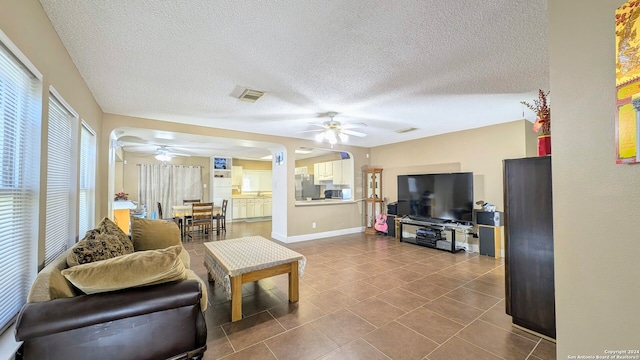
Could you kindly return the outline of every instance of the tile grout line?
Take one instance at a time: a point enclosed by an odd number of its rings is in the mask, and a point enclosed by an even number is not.
[[[533,354],[538,346],[539,346],[542,340],[542,338],[540,338],[536,344],[532,349],[526,358],[527,359],[532,358],[530,357],[534,355]]]
[[[444,342],[443,343],[438,345],[438,347],[428,354],[427,357],[430,355],[443,345],[455,337],[476,321],[481,320],[480,318],[488,312],[495,306],[498,304],[496,303],[488,309],[486,310],[481,314],[468,324],[463,326],[460,330],[455,333]],[[463,338],[460,337],[458,338],[462,340],[494,355],[495,355],[500,358],[505,359],[500,356],[476,344],[472,343],[468,341]]]
[[[443,345],[455,337],[469,326],[479,319],[499,303],[502,299],[490,307],[477,317],[467,325],[460,324],[464,326],[445,341],[441,344],[439,344],[435,349],[424,357],[428,357],[436,351]],[[450,291],[431,301],[434,301],[442,297],[447,297],[446,295],[455,290],[464,286],[464,284]],[[465,340],[467,342],[481,349],[499,357],[502,358],[502,357],[492,353],[492,352],[477,345],[469,342]],[[489,270],[466,283],[465,285],[470,282],[476,280],[480,277],[485,275],[494,269]],[[459,301],[452,299],[453,300],[461,303],[476,309],[481,310],[472,305],[468,305]],[[452,319],[446,318],[455,322],[461,324]],[[472,291],[474,290],[468,289]],[[459,338],[463,340],[463,338]]]

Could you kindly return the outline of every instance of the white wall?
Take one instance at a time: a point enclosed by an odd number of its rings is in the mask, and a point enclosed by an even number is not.
[[[557,359],[567,359],[569,355],[603,355],[608,350],[640,350],[640,259],[638,255],[640,214],[640,165],[615,165],[614,115],[615,111],[615,75],[614,10],[624,2],[620,0],[555,0],[548,3],[549,22],[553,155],[554,232],[557,326]]]

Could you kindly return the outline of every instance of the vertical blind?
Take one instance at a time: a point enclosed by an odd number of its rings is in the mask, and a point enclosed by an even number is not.
[[[7,327],[25,302],[35,271],[37,237],[40,154],[41,110],[41,81],[19,61],[0,43],[0,224],[0,334]]]
[[[87,125],[83,121],[81,131],[80,160],[79,219],[78,234],[82,239],[88,230],[93,228],[95,224],[95,184],[96,162],[96,137],[94,131]]]
[[[47,173],[46,206],[45,241],[45,266],[66,250],[73,237],[71,230],[71,211],[76,208],[72,205],[72,190],[71,175],[73,153],[72,140],[72,134],[73,114],[51,93],[49,99],[48,146],[47,154],[48,158]]]

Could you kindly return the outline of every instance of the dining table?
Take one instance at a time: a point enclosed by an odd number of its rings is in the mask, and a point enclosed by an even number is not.
[[[187,219],[192,216],[193,204],[187,205],[176,205],[172,206],[172,214],[173,218],[178,220],[179,225],[182,238],[186,235],[185,233],[186,223]],[[216,219],[216,234],[220,234],[220,217],[215,215],[218,215],[221,213],[221,207],[215,205],[211,207],[212,220],[214,215]]]

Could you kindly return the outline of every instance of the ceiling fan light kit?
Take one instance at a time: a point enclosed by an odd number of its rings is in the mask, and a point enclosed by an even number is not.
[[[343,125],[339,122],[334,120],[334,116],[338,114],[335,112],[328,112],[327,114],[330,119],[322,124],[315,124],[323,129],[313,130],[311,131],[320,131],[315,137],[316,141],[319,142],[326,140],[332,145],[337,144],[339,140],[345,144],[348,140],[350,135],[361,137],[365,137],[366,134],[349,129],[360,126],[366,126],[366,124],[351,124]]]
[[[157,160],[162,161],[164,162],[169,161],[173,158],[167,154],[161,153],[159,155],[158,153],[155,157]]]

